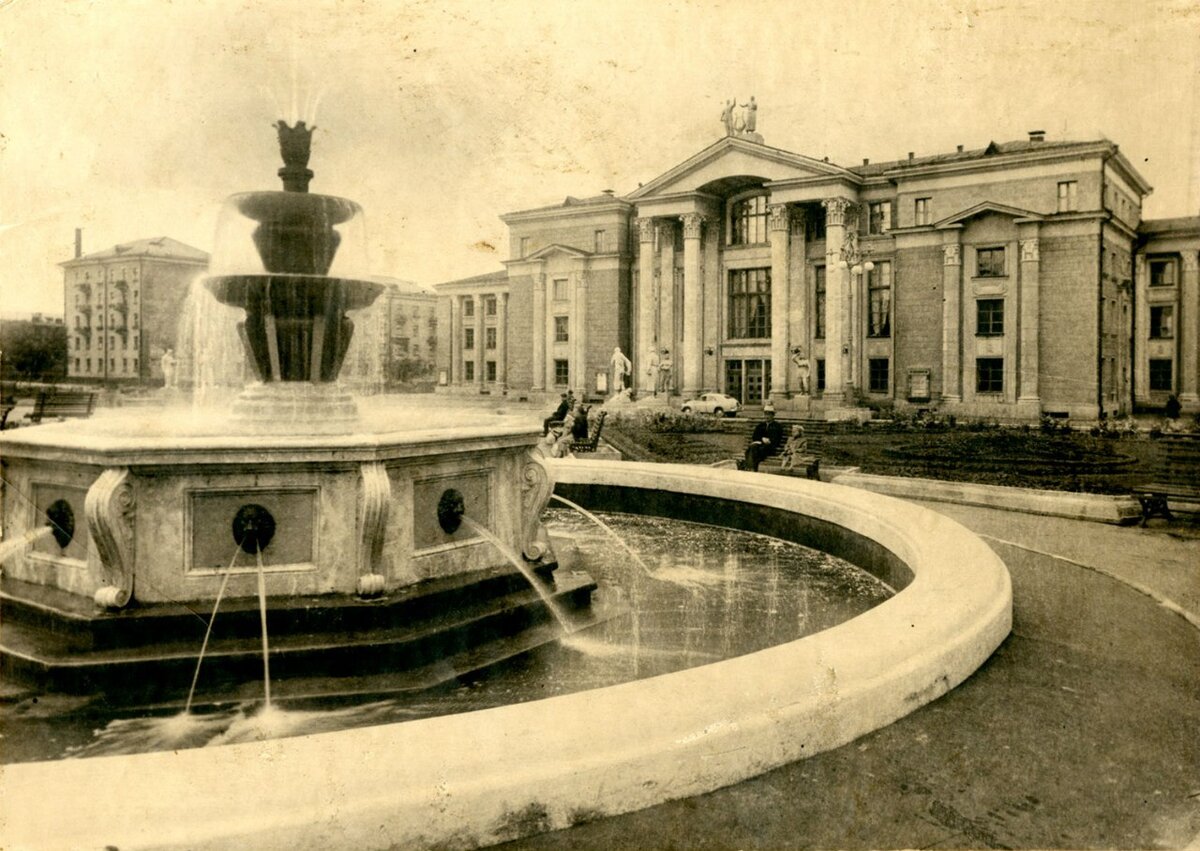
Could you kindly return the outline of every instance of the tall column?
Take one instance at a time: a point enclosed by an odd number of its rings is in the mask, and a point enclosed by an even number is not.
[[[845,366],[847,343],[844,337],[844,327],[845,303],[850,274],[849,269],[841,269],[839,263],[844,243],[846,214],[852,203],[846,198],[830,198],[821,202],[826,211],[826,260],[825,387],[823,399],[836,405],[842,404],[845,398]]]
[[[1179,359],[1180,364],[1179,397],[1181,404],[1192,410],[1200,406],[1200,388],[1198,384],[1198,334],[1200,330],[1196,308],[1200,306],[1200,260],[1195,249],[1182,252],[1182,269],[1180,295],[1177,306],[1179,334],[1180,338]]]
[[[478,387],[482,390],[486,383],[485,364],[486,353],[485,340],[484,294],[477,293],[473,296],[475,309],[475,380]]]
[[[461,380],[463,343],[461,325],[461,297],[456,295],[450,297],[450,321],[448,331],[449,353],[449,373],[448,384],[457,385]]]
[[[952,403],[962,402],[961,333],[961,281],[962,265],[960,228],[944,231],[943,258],[943,318],[942,341],[942,401]]]
[[[532,345],[532,391],[539,392],[545,390],[546,364],[546,339],[545,335],[546,321],[546,277],[544,273],[534,274],[533,290]]]
[[[498,302],[497,309],[497,381],[501,390],[506,392],[508,388],[508,306],[509,293],[502,293],[497,295]]]
[[[654,220],[650,218],[639,218],[639,277],[637,347],[633,357],[637,390],[639,395],[652,394],[655,388],[655,376],[648,372],[652,353],[656,350],[654,298]]]
[[[587,321],[587,276],[585,271],[572,272],[573,296],[574,305],[571,320],[573,327],[571,332],[572,360],[571,368],[576,397],[580,399],[585,399],[589,391],[589,382],[587,358],[587,341],[586,337]]]
[[[789,277],[790,261],[789,238],[790,232],[788,207],[783,204],[773,204],[768,209],[768,226],[771,251],[771,374],[770,395],[775,402],[785,398],[787,389],[790,338],[789,333]]]
[[[1032,415],[1040,414],[1039,375],[1040,256],[1037,224],[1019,226],[1022,231],[1020,242],[1020,274],[1019,343],[1020,347],[1019,364],[1019,386],[1018,404],[1033,407]]]
[[[682,369],[682,392],[685,398],[692,398],[701,392],[703,379],[703,283],[701,275],[701,242],[703,218],[699,213],[688,213],[683,216],[684,256],[682,358],[676,358],[674,362]]]
[[[672,370],[670,386],[663,388],[668,396],[674,392],[675,376],[680,360],[680,353],[676,350],[675,339],[675,235],[677,224],[673,219],[659,220],[659,237],[660,253],[658,336],[658,346],[661,358],[670,360],[676,368]],[[663,350],[667,350],[668,354],[663,354]]]

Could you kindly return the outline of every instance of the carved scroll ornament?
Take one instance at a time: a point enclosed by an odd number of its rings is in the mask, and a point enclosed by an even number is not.
[[[103,581],[93,597],[97,605],[107,608],[124,608],[133,597],[135,573],[134,530],[134,498],[128,468],[112,468],[104,471],[88,490],[85,501],[85,515],[90,535],[99,557]]]

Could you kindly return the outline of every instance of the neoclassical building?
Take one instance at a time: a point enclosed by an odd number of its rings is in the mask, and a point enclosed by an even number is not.
[[[1174,393],[1187,409],[1200,409],[1197,379],[1199,217],[1148,222],[1141,219],[1142,201],[1152,189],[1112,141],[1056,142],[1035,131],[1027,139],[937,155],[847,167],[768,146],[757,133],[727,126],[728,135],[622,198],[610,193],[502,216],[510,231],[510,257],[503,271],[439,285],[439,366],[444,392],[488,393],[605,395],[613,390],[612,350],[618,347],[631,358],[637,399],[674,403],[711,389],[726,392],[752,407],[769,399],[779,408],[837,418],[865,405],[937,409],[947,414],[1030,420],[1044,413],[1088,420],[1161,405]]]

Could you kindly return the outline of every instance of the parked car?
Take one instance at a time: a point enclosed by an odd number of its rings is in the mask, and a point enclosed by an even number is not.
[[[690,412],[711,413],[718,416],[735,416],[740,407],[738,400],[728,395],[716,392],[708,392],[691,401],[684,401],[681,410],[686,413]]]

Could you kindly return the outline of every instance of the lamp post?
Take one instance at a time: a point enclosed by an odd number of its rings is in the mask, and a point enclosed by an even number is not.
[[[862,287],[863,277],[876,267],[870,259],[871,247],[860,244],[856,230],[848,229],[841,250],[837,268],[851,272],[851,292],[849,296],[849,309],[844,313],[848,328],[843,328],[842,367],[846,381],[848,398],[851,391],[858,389],[861,383],[859,372],[860,360],[860,346],[859,341],[861,321]]]

